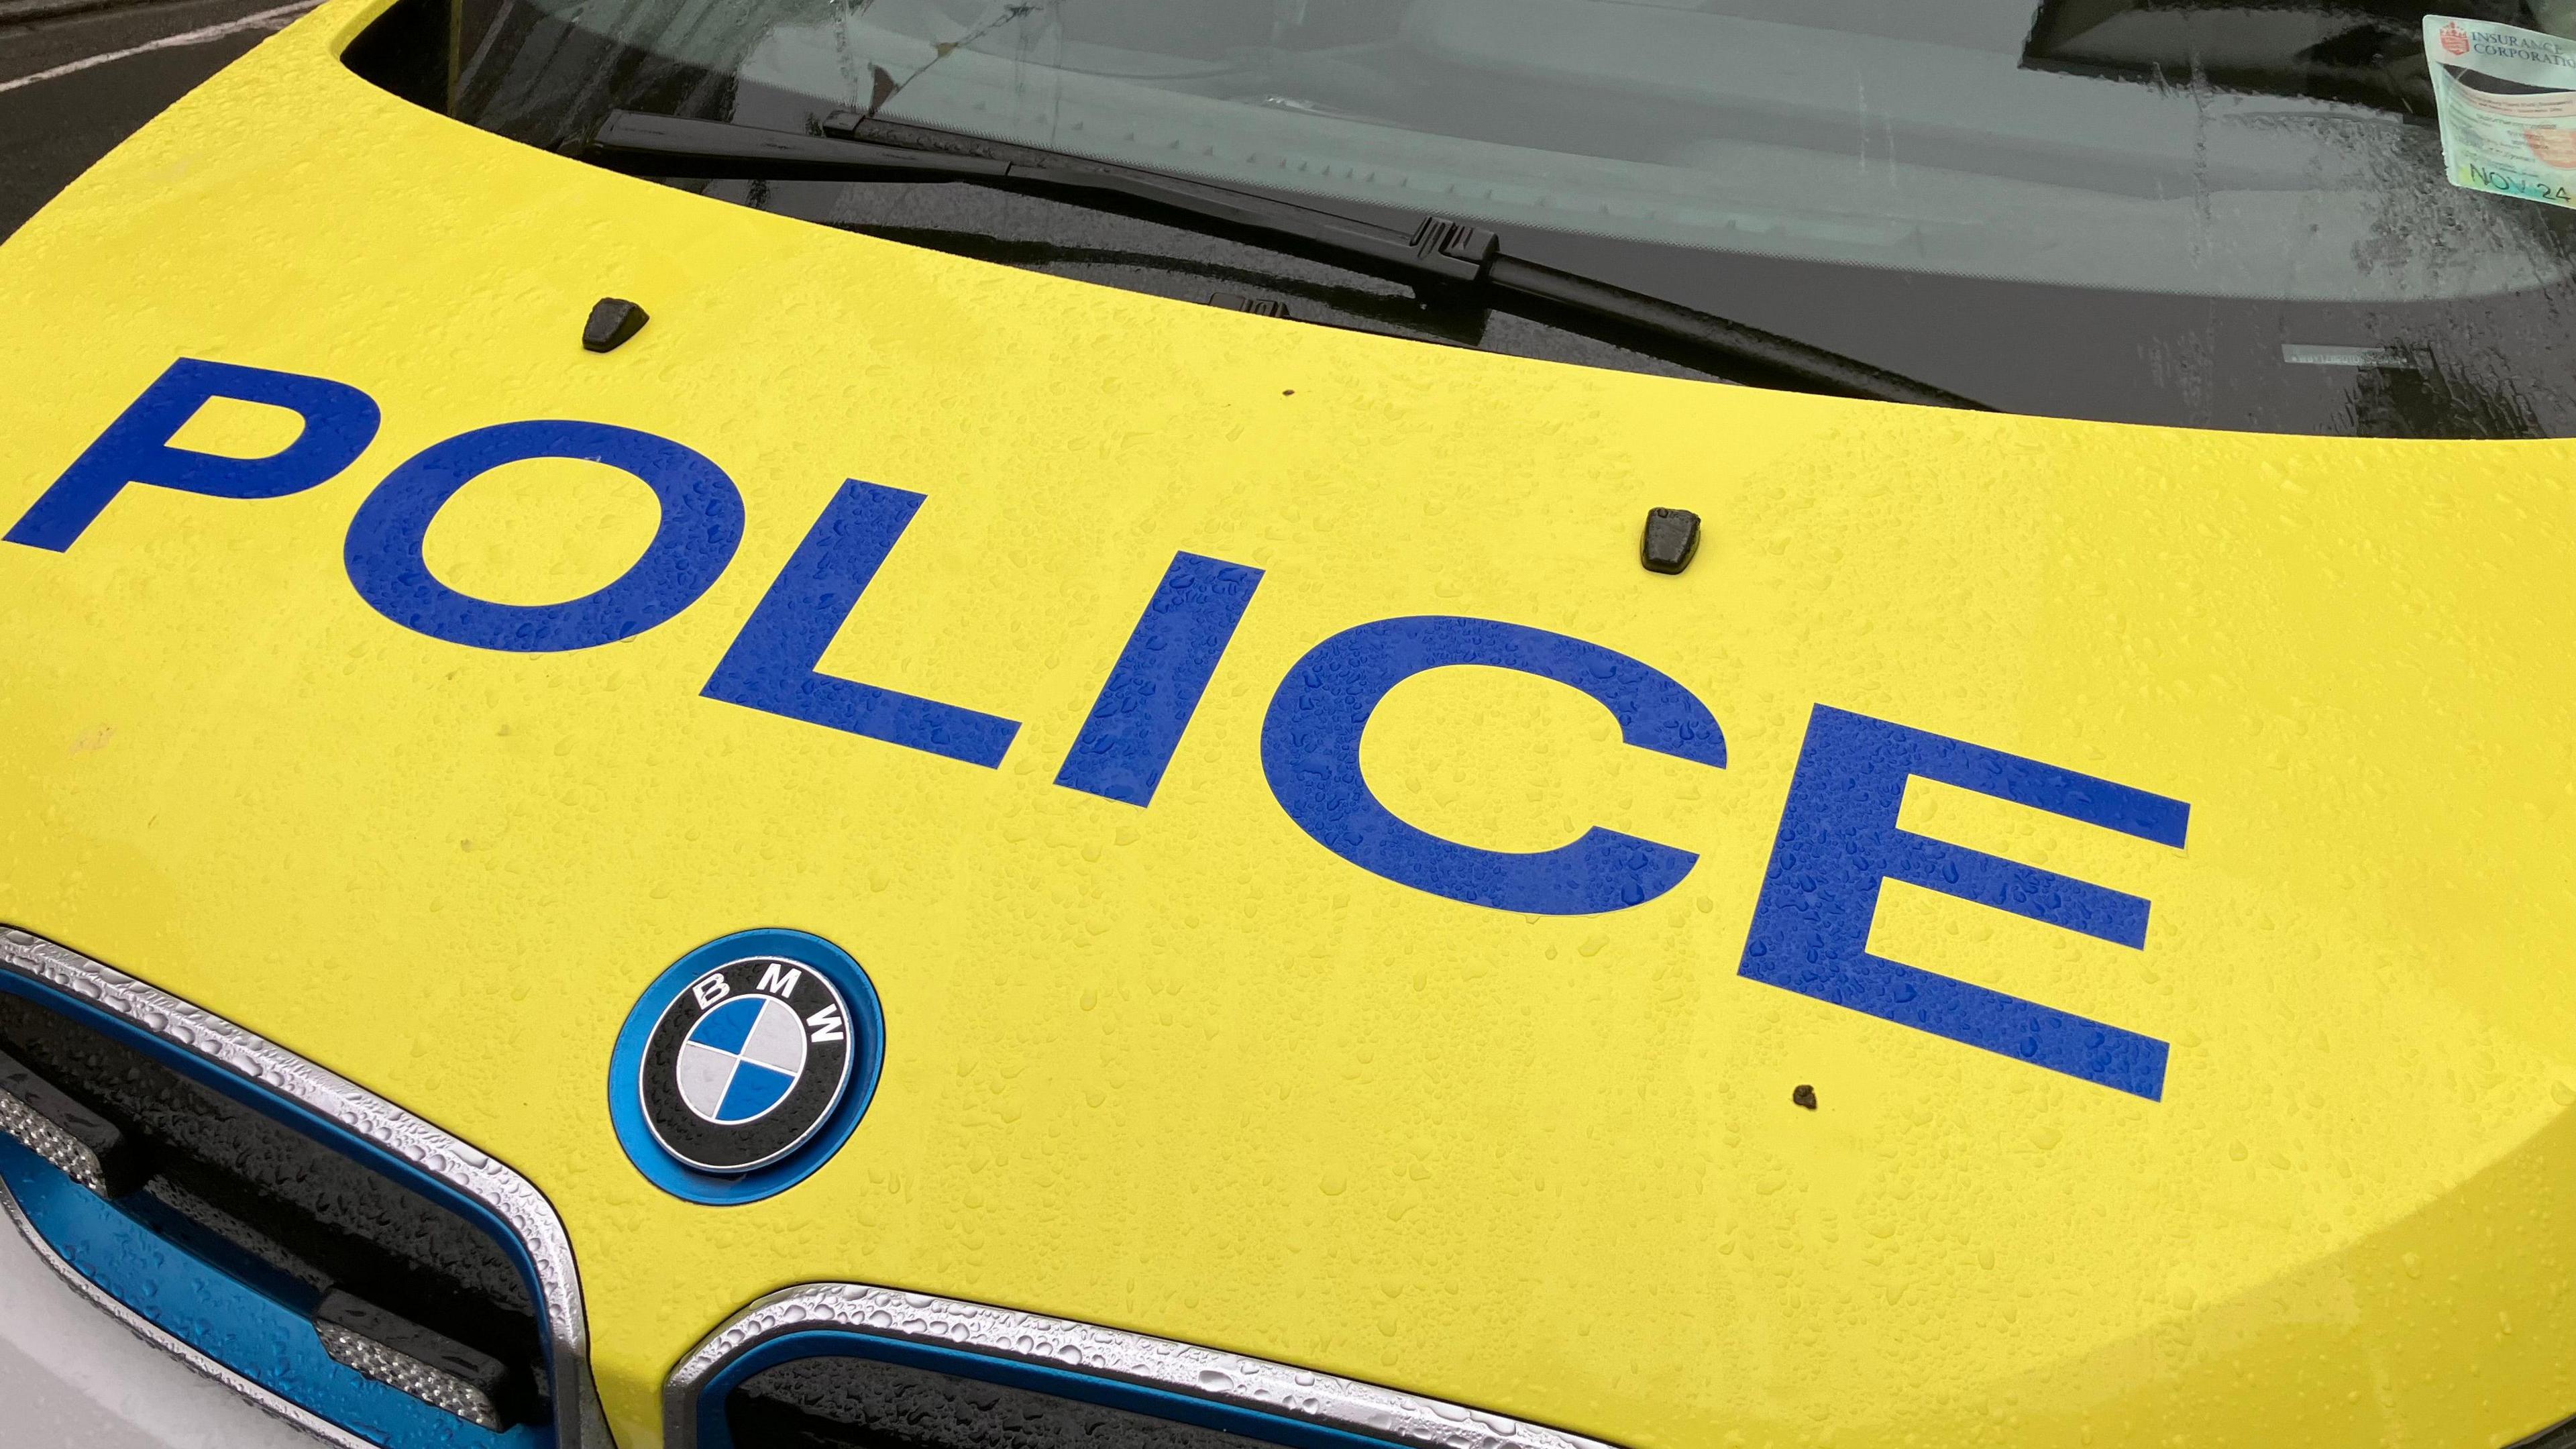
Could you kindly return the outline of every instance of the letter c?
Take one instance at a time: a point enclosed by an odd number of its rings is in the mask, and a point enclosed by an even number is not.
[[[1311,649],[1284,678],[1267,711],[1261,744],[1265,775],[1280,806],[1310,836],[1347,860],[1389,880],[1453,900],[1517,912],[1570,915],[1616,911],[1654,899],[1680,882],[1696,862],[1697,854],[1595,826],[1556,850],[1525,853],[1484,850],[1432,835],[1397,818],[1370,791],[1359,762],[1361,738],[1378,704],[1396,684],[1430,669],[1461,665],[1498,667],[1547,678],[1581,691],[1613,712],[1627,744],[1718,768],[1726,765],[1723,733],[1705,705],[1668,675],[1610,649],[1553,632],[1485,619],[1423,615],[1375,621],[1339,633]]]

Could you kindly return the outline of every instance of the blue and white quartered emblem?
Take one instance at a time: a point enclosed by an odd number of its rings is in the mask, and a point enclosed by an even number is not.
[[[680,1043],[676,1071],[679,1094],[690,1110],[703,1120],[729,1127],[757,1121],[781,1104],[804,1077],[807,1058],[805,1027],[784,1000],[766,995],[732,997],[700,1018]],[[845,1015],[836,1001],[821,1007],[811,1028],[817,1045],[845,1038]],[[780,973],[780,963],[764,961],[764,976]],[[790,970],[785,974],[786,990],[803,981]],[[721,985],[726,978],[719,974],[704,978],[704,984]]]
[[[740,1202],[766,1196],[802,1178],[835,1151],[864,1110],[882,1060],[883,1020],[872,988],[855,961],[830,943],[798,931],[744,932],[693,951],[648,988],[621,1032],[612,1067],[612,1117],[629,1156],[661,1187],[698,1202]]]
[[[775,1162],[809,1141],[837,1105],[850,1077],[848,1009],[840,994],[819,971],[782,957],[756,956],[724,964],[696,979],[666,1007],[647,1044],[639,1087],[647,1124],[663,1148],[688,1166],[710,1173],[741,1173]]]

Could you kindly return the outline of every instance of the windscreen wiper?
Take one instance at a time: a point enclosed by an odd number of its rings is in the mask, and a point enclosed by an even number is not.
[[[614,169],[655,177],[843,181],[869,179],[966,182],[1057,195],[1084,195],[1117,206],[1180,216],[1273,248],[1310,254],[1411,282],[1527,298],[1575,315],[1684,344],[1801,391],[1974,410],[1983,404],[1820,347],[1511,255],[1494,229],[1427,214],[1409,228],[1388,226],[1285,200],[1140,168],[920,127],[866,122],[846,112],[820,123],[821,135],[619,110],[610,113],[593,138],[590,159]]]

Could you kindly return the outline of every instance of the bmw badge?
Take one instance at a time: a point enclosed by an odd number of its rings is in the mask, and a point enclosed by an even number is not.
[[[792,1185],[832,1155],[863,1112],[881,1061],[882,1017],[872,988],[855,961],[830,943],[798,931],[743,932],[693,951],[654,982],[630,1014],[612,1063],[611,1108],[621,1143],[646,1176],[677,1195],[709,1203],[751,1201]]]

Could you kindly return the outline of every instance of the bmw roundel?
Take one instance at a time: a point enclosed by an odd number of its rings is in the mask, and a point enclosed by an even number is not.
[[[680,1162],[707,1173],[741,1173],[775,1162],[811,1140],[839,1103],[851,1075],[850,1010],[839,992],[821,972],[782,957],[754,956],[724,964],[691,982],[663,1011],[647,1042],[639,1087],[647,1124],[658,1142]]]
[[[748,1202],[782,1191],[820,1167],[845,1141],[869,1103],[882,1062],[884,1023],[872,984],[853,958],[823,938],[790,929],[745,931],[701,946],[660,974],[630,1011],[612,1060],[611,1113],[622,1146],[645,1176],[677,1196],[712,1204]]]

